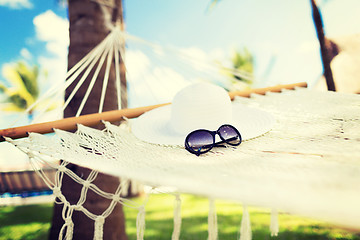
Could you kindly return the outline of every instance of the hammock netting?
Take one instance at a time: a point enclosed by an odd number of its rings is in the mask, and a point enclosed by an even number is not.
[[[275,117],[276,123],[271,131],[259,137],[243,142],[239,147],[215,148],[210,152],[199,157],[191,154],[181,146],[169,146],[146,143],[136,138],[131,132],[132,119],[128,119],[118,126],[104,121],[105,129],[99,130],[80,125],[75,133],[58,130],[51,137],[32,132],[28,138],[17,140],[6,139],[29,156],[31,162],[60,202],[64,207],[63,216],[65,223],[58,239],[72,239],[73,224],[71,218],[73,211],[82,211],[95,222],[95,239],[102,239],[102,225],[117,203],[139,209],[137,223],[138,239],[144,239],[146,204],[137,205],[121,196],[122,192],[129,179],[154,187],[167,186],[177,190],[170,193],[175,195],[174,231],[171,239],[179,239],[181,226],[180,201],[180,193],[189,193],[208,197],[210,201],[209,220],[209,239],[217,239],[217,222],[213,199],[225,199],[234,200],[243,204],[244,208],[240,231],[240,239],[251,239],[251,228],[246,206],[256,206],[273,209],[271,226],[272,234],[276,236],[278,229],[276,215],[278,211],[319,219],[350,228],[360,228],[360,105],[360,95],[313,91],[306,88],[278,93],[269,93],[264,96],[255,94],[250,98],[239,97],[234,100],[248,106],[269,112]],[[112,201],[107,210],[98,216],[83,207],[88,189]],[[61,191],[62,179],[65,173],[83,186],[80,198],[77,204],[71,205]],[[115,193],[106,193],[92,183],[99,171],[108,174],[121,177],[123,181]],[[82,179],[66,167],[68,163],[77,164],[94,170],[87,179]],[[49,179],[42,172],[39,164],[52,166],[58,170],[55,179]],[[60,165],[53,164],[53,160],[62,161]]]

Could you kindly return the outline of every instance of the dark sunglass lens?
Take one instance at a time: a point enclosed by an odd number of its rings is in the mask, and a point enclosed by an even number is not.
[[[212,147],[214,142],[213,141],[213,137],[211,133],[207,131],[205,131],[199,130],[201,131],[196,131],[187,136],[187,144],[191,151],[195,152],[200,154],[209,151]]]
[[[228,125],[224,125],[219,128],[218,132],[221,138],[227,142],[228,144],[233,145],[235,146],[240,144],[242,140],[241,137],[240,133],[232,126]]]

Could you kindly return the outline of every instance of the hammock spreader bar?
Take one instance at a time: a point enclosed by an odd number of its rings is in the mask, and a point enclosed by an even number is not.
[[[164,104],[152,105],[150,106],[109,111],[101,113],[97,113],[79,116],[77,117],[64,118],[64,119],[41,123],[34,124],[18,127],[4,129],[0,130],[0,142],[5,141],[5,137],[16,139],[20,138],[27,137],[29,132],[33,132],[43,134],[50,133],[54,131],[54,129],[59,129],[67,131],[76,130],[77,128],[77,124],[80,124],[91,127],[99,125],[103,121],[113,122],[120,121],[123,117],[130,118],[134,118],[139,116],[145,112],[152,110],[152,109],[170,104],[169,102]],[[280,92],[284,89],[292,90],[298,87],[307,87],[307,82],[302,82],[300,83],[291,84],[283,85],[279,85],[271,87],[263,88],[253,89],[246,91],[242,91],[230,92],[229,95],[232,101],[236,96],[245,97],[250,97],[251,94],[259,94],[264,95],[268,92]]]

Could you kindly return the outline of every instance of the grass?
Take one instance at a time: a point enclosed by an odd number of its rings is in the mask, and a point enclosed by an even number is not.
[[[0,240],[15,240],[19,239],[23,240],[38,239],[47,239],[48,232],[50,228],[51,217],[52,213],[52,204],[42,204],[40,205],[16,206],[8,206],[0,208]]]
[[[252,226],[253,239],[304,240],[347,239],[360,240],[360,235],[349,232],[343,229],[337,228],[322,222],[306,219],[285,214],[279,214],[279,218],[280,232],[278,237],[270,237],[269,224],[270,220],[270,216],[269,212],[258,208],[249,208],[250,215]],[[34,240],[47,239],[48,230],[49,232],[52,210],[52,204],[40,204],[42,205],[18,206],[9,206],[0,208],[0,240],[15,240],[20,239],[25,240],[30,239]],[[162,195],[151,195],[146,207],[146,223],[145,240],[154,240],[171,239],[173,224],[173,196],[161,194]],[[208,203],[207,199],[190,195],[182,195],[182,207],[181,212],[182,218],[181,235],[181,239],[186,240],[196,240],[207,239],[207,223]],[[242,207],[238,204],[225,201],[216,201],[216,207],[218,218],[219,239],[238,239],[238,235],[242,213]],[[136,239],[136,219],[138,211],[125,207],[126,223],[127,233],[130,240]],[[144,198],[135,198],[134,201],[141,203]]]

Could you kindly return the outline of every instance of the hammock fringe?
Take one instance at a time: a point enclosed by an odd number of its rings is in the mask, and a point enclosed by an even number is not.
[[[178,240],[180,239],[181,225],[182,220],[181,217],[181,201],[180,194],[175,194],[174,207],[174,226],[172,236],[172,240]]]
[[[240,229],[240,236],[239,240],[251,240],[252,238],[252,233],[250,220],[250,216],[248,210],[247,205],[244,204],[243,207],[243,214]]]
[[[218,238],[218,234],[217,217],[215,202],[215,199],[211,198],[209,198],[209,204],[208,223],[208,240],[217,240]]]

